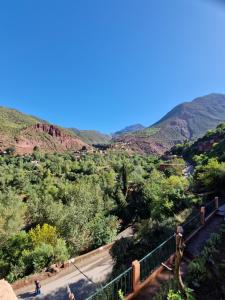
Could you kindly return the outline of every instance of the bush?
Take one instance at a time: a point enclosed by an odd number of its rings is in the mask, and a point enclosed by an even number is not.
[[[37,227],[29,231],[29,236],[32,242],[33,246],[34,247],[39,246],[42,244],[48,244],[54,246],[56,246],[58,238],[56,228],[50,225],[46,224],[42,225],[44,226],[37,225]]]
[[[96,217],[93,222],[92,226],[93,238],[93,247],[99,247],[105,244],[111,243],[116,236],[119,227],[119,223],[116,217],[111,216],[107,217],[101,216],[96,216]]]
[[[53,246],[49,244],[42,244],[40,245],[34,249],[34,251],[30,253],[30,257],[27,258],[32,261],[33,271],[34,272],[39,272],[43,270],[46,267],[50,266],[54,261],[54,253]]]
[[[30,274],[34,272],[39,272],[50,265],[54,263],[64,262],[69,257],[68,252],[65,241],[58,237],[55,228],[45,223],[42,227],[38,225],[36,228],[32,229],[27,233],[24,230],[18,233],[11,237],[3,249],[3,251],[0,251],[0,277],[6,277],[11,283],[17,279],[25,276]]]

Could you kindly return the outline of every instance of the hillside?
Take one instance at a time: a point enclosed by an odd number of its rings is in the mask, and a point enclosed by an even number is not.
[[[190,144],[191,143],[180,144],[175,146],[171,149],[171,153],[173,154],[182,155],[188,160],[192,161],[194,156],[202,154],[207,155],[208,158],[216,157],[217,158],[221,161],[225,161],[225,123],[222,123],[219,125],[214,129],[208,131],[205,135],[194,142]]]
[[[161,154],[177,143],[181,143],[186,140],[194,140],[202,136],[206,131],[215,127],[220,123],[225,121],[225,95],[221,94],[211,94],[206,96],[197,98],[190,102],[185,102],[177,106],[168,113],[159,121],[146,129],[122,136],[116,137],[115,142],[122,142],[127,144],[131,148],[137,148],[138,146],[140,152],[151,153],[159,153]]]
[[[113,139],[109,136],[94,130],[67,129],[52,125],[47,122],[35,117],[23,114],[13,109],[0,107],[0,151],[8,147],[15,146],[18,153],[30,153],[34,146],[38,146],[45,151],[55,151],[78,150],[85,146],[96,144],[107,144],[112,142],[112,148],[131,151],[132,152],[138,152],[142,154],[162,154],[175,145],[183,142],[187,140],[195,140],[204,135],[210,129],[214,128],[219,124],[225,121],[225,95],[221,94],[211,94],[206,96],[197,98],[190,102],[185,102],[175,107],[156,123],[149,127],[145,128],[140,124],[131,125],[117,132],[113,135]]]
[[[80,130],[75,128],[71,128],[71,129],[81,140],[90,145],[97,144],[108,144],[111,139],[111,136],[109,135],[104,134],[100,132],[93,130]]]
[[[0,107],[0,150],[3,150],[9,147],[15,147],[17,153],[22,154],[27,153],[31,153],[36,145],[42,150],[51,152],[56,151],[61,152],[69,150],[80,150],[83,146],[87,147],[89,146],[80,139],[72,132],[66,129],[61,128],[50,124],[42,120],[35,117],[24,114],[16,110],[2,107]]]
[[[114,133],[113,135],[116,136],[125,135],[125,134],[134,132],[139,131],[145,129],[145,127],[143,125],[139,124],[136,124],[128,126],[121,130]]]

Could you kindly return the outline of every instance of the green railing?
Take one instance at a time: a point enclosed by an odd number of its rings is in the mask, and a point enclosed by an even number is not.
[[[212,212],[216,210],[215,204],[215,200],[213,200],[211,201],[205,205],[205,217],[208,217]]]
[[[187,223],[182,224],[183,230],[184,230],[184,234],[183,235],[185,240],[191,233],[192,233],[201,226],[200,214],[199,213],[195,215],[186,222]]]
[[[139,261],[140,263],[140,278],[142,282],[163,262],[165,262],[175,251],[175,237],[176,236],[172,235],[165,241],[152,251]]]
[[[132,269],[131,267],[110,282],[103,287],[98,290],[92,295],[88,298],[86,299],[89,300],[120,300],[118,291],[119,293],[120,289],[124,296],[132,292]]]
[[[142,283],[151,274],[161,263],[166,261],[175,251],[175,233],[162,243],[156,248],[139,261],[140,263],[140,278]],[[129,268],[124,272],[103,287],[99,289],[91,296],[86,300],[120,300],[118,291],[122,291],[123,295],[129,295],[132,291],[132,268]],[[197,213],[185,223],[181,224],[183,228],[184,232],[184,240],[197,229],[201,226],[200,213]],[[215,209],[215,199],[205,205],[206,213],[206,217],[212,213]],[[219,206],[225,203],[225,199],[219,199]]]

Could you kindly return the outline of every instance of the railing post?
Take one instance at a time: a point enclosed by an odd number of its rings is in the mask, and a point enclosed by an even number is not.
[[[204,225],[205,225],[205,206],[202,206],[200,212],[201,224]]]
[[[219,207],[219,197],[215,197],[215,209],[218,209]]]
[[[133,277],[132,275],[133,280],[132,283],[133,291],[136,291],[140,284],[140,264],[138,260],[136,260],[132,262],[132,269]]]

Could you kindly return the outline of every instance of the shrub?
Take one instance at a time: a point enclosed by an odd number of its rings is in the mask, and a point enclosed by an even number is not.
[[[48,244],[54,246],[56,246],[57,242],[57,233],[56,228],[50,225],[46,224],[42,225],[44,226],[37,225],[37,227],[29,231],[29,235],[31,239],[33,246],[34,247],[39,246],[42,244]]]
[[[54,253],[53,246],[49,244],[42,244],[40,245],[34,249],[34,251],[30,253],[30,259],[32,262],[33,270],[34,272],[38,272],[42,271],[45,267],[47,267],[53,263],[54,262],[53,257],[54,259]]]

